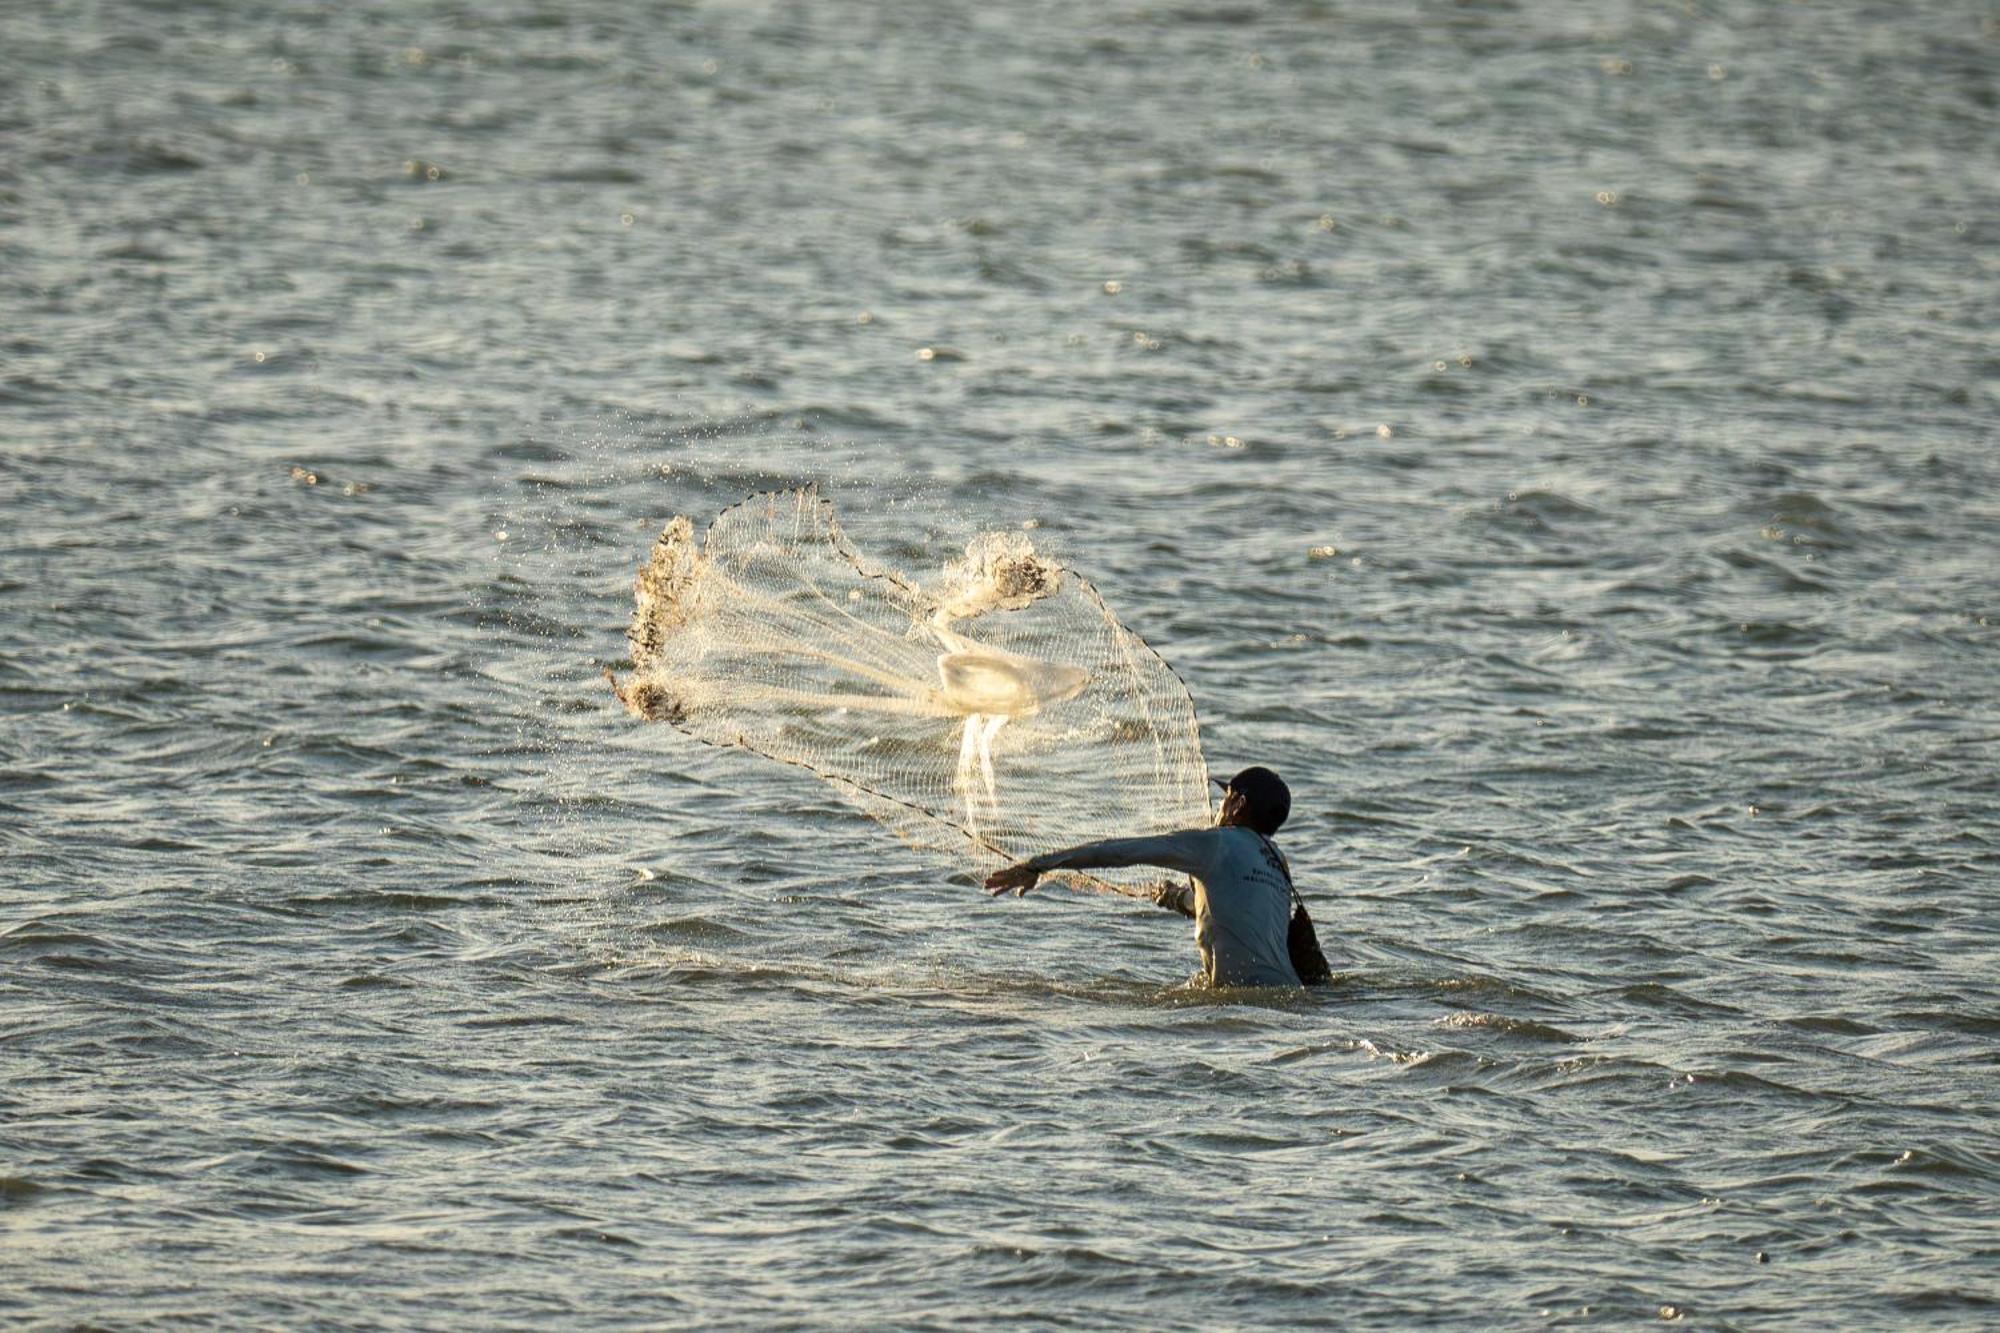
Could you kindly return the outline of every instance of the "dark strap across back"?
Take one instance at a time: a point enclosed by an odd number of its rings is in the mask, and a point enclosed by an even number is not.
[[[1289,871],[1289,867],[1268,836],[1258,833],[1267,853],[1282,875],[1290,892],[1293,908],[1287,930],[1287,945],[1290,961],[1301,982],[1307,985],[1327,984],[1332,980],[1331,968],[1319,944],[1314,926]]]

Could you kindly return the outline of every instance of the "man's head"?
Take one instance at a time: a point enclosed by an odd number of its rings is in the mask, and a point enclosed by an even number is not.
[[[1219,824],[1245,826],[1267,836],[1274,835],[1287,819],[1291,805],[1289,789],[1277,775],[1267,768],[1257,766],[1243,770],[1226,782],[1213,779],[1225,792]]]

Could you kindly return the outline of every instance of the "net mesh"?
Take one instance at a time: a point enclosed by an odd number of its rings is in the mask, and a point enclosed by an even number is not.
[[[845,539],[829,502],[809,489],[758,494],[720,513],[700,541],[684,515],[667,524],[637,578],[630,636],[633,672],[611,685],[630,710],[714,744],[737,747],[810,770],[913,845],[969,861],[975,873],[1074,843],[1204,825],[1212,816],[1192,696],[1164,660],[1118,620],[1091,585],[1013,532],[983,535],[926,586],[862,558]],[[1070,877],[1078,886],[1141,894],[1162,875],[1139,867]]]

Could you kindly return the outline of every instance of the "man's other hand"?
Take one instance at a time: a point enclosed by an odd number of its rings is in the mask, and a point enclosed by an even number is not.
[[[985,886],[990,893],[997,895],[1012,889],[1019,896],[1024,895],[1034,887],[1040,877],[1040,872],[1023,863],[1018,863],[995,872],[986,879]]]

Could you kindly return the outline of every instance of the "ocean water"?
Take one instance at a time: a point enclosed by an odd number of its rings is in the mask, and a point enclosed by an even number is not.
[[[2000,528],[1999,20],[1989,4],[1160,3],[212,4],[0,8],[0,1322],[28,1327],[1421,1326],[1989,1327],[2000,1315],[2000,647],[1994,542]],[[1289,852],[1339,976],[1323,993],[1202,992],[1186,922],[1140,905],[1060,892],[989,901],[960,867],[898,844],[805,775],[634,721],[599,678],[623,657],[632,572],[667,517],[817,482],[870,553],[922,573],[983,530],[1033,524],[1190,682],[1214,770],[1267,762],[1293,782]]]

